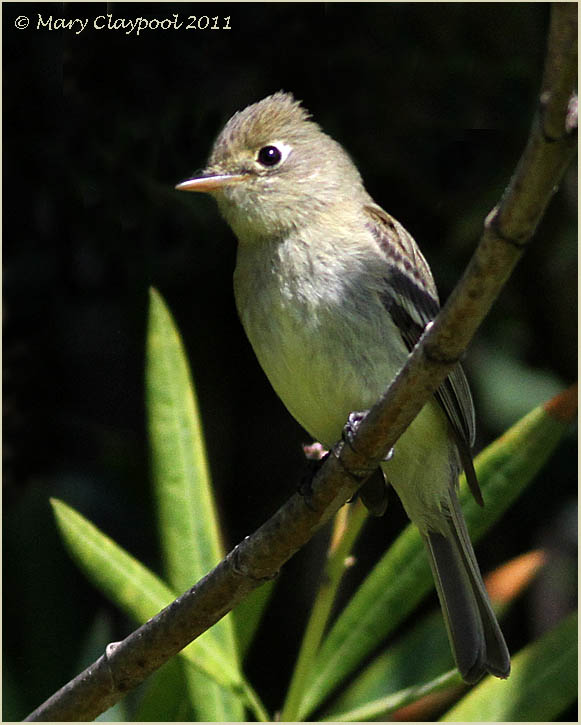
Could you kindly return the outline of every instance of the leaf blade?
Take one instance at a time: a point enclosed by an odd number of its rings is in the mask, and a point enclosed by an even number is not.
[[[58,527],[71,556],[92,583],[128,616],[141,625],[174,600],[176,595],[165,583],[79,513],[58,499],[50,499]],[[195,666],[226,687],[241,688],[242,682],[238,670],[231,667],[229,660],[222,657],[220,651],[210,645],[203,635],[179,653],[185,657]]]
[[[410,524],[395,541],[339,615],[321,647],[309,689],[306,694],[300,713],[301,720],[320,705],[325,698],[411,612],[433,587],[433,581],[418,530]],[[460,499],[472,541],[477,541],[499,518],[531,481],[553,452],[566,431],[574,412],[575,390],[570,389],[545,405],[537,407],[475,458],[475,466],[486,503],[482,510],[471,497],[463,480],[461,482]]]
[[[151,288],[146,363],[146,393],[154,488],[158,509],[161,543],[169,582],[175,590],[183,591],[215,565],[224,555],[220,539],[199,413],[190,371],[180,335],[168,309],[158,292]]]
[[[563,620],[555,627],[519,652],[513,659],[511,676],[505,682],[489,676],[475,687],[456,705],[443,716],[439,721],[464,722],[490,721],[495,722],[522,721],[527,722],[549,721],[556,719],[577,697],[578,674],[577,633],[578,615],[574,612]]]
[[[196,396],[187,358],[179,331],[161,295],[153,287],[150,291],[150,303],[146,363],[146,393],[154,489],[156,497],[160,539],[168,580],[176,591],[183,592],[214,567],[224,556]],[[238,697],[195,670],[187,670],[187,686],[199,720],[208,721],[240,721],[244,714]],[[203,636],[230,659],[233,667],[240,666],[231,613],[218,622]]]

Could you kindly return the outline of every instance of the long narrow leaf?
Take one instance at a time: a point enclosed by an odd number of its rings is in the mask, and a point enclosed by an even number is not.
[[[354,670],[420,602],[432,588],[433,581],[418,530],[410,525],[400,535],[373,570],[340,615],[323,644],[315,666],[311,683],[300,712],[300,719],[304,718],[323,702],[326,696]],[[463,480],[461,486],[461,500],[469,529],[475,542],[491,527],[522,492],[551,455],[566,430],[575,410],[576,393],[571,389],[545,406],[536,408],[478,456],[475,463],[486,504],[481,510],[470,496]]]
[[[179,658],[172,658],[150,677],[145,684],[144,692],[141,698],[137,709],[132,718],[134,722],[181,722],[194,720],[194,712],[187,698],[175,697],[175,692],[182,692],[187,685],[183,664]]]
[[[472,690],[455,706],[442,717],[440,721],[461,722],[476,722],[480,721],[499,722],[517,721],[528,722],[553,721],[566,709],[573,704],[577,696],[578,675],[577,612],[561,621],[556,627],[522,650],[513,658],[511,675],[508,680],[502,681],[489,676]]]
[[[379,719],[421,698],[439,691],[459,684],[461,680],[457,670],[451,670],[424,684],[409,687],[379,699],[371,701],[357,708],[347,711],[334,714],[328,718],[322,718],[322,722],[328,721],[333,722],[355,722]]]
[[[445,629],[440,612],[434,611],[421,620],[407,633],[375,658],[349,685],[332,703],[332,707],[325,711],[325,719],[343,718],[340,714],[365,707],[372,701],[379,701],[409,688],[414,689],[418,683],[429,682],[454,667]],[[425,657],[427,640],[430,642],[429,657]]]
[[[80,514],[60,500],[50,499],[61,535],[72,557],[91,582],[133,620],[140,624],[144,623],[176,598],[176,594],[155,575]],[[179,653],[185,657],[196,667],[222,685],[238,690],[242,687],[242,681],[237,668],[232,667],[231,660],[223,656],[222,651],[214,647],[204,634]]]
[[[178,331],[166,305],[157,291],[151,289],[149,323],[147,343],[146,387],[153,478],[159,524],[159,533],[168,581],[176,592],[183,592],[215,566],[225,556],[220,538],[198,408],[185,351]],[[189,688],[198,719],[205,721],[238,721],[243,719],[243,709],[236,694],[221,688],[203,674],[189,669],[186,673]],[[206,633],[205,639],[229,659],[232,669],[239,666],[231,615],[227,615]]]
[[[233,611],[233,616],[238,646],[241,658],[244,658],[253,640],[274,590],[276,584],[276,580],[271,580],[254,589],[248,596],[239,603]]]
[[[153,479],[160,529],[159,533],[164,557],[166,578],[175,591],[184,591],[205,574],[223,558],[224,554],[220,539],[198,408],[187,361],[179,333],[164,302],[156,290],[151,288],[146,367],[146,393]],[[216,626],[212,634],[223,648],[232,647],[233,643],[225,628]]]
[[[418,687],[417,683],[439,681],[440,675],[455,666],[439,607],[422,618],[370,662],[338,696],[325,712],[325,719],[343,719],[350,711],[375,712],[382,702],[394,702],[385,698],[403,692],[414,692]],[[522,555],[501,566],[485,578],[495,610],[502,615],[528,585],[545,563],[547,557],[540,551],[536,550]],[[458,685],[448,688],[450,704],[457,699],[458,689]],[[429,642],[429,657],[426,657],[426,642]],[[423,710],[421,720],[430,713]],[[438,700],[442,704],[443,697],[443,693]],[[459,675],[456,682],[461,682]]]

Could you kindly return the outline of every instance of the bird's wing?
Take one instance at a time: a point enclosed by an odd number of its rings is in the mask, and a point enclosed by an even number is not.
[[[387,260],[385,291],[382,296],[382,301],[399,329],[403,340],[410,351],[418,341],[425,327],[437,314],[440,307],[436,288],[429,266],[409,233],[394,219],[378,206],[364,206],[368,226]],[[471,451],[475,436],[475,417],[471,393],[462,367],[458,364],[434,394],[450,421],[464,470],[471,490],[478,503],[482,504],[482,497],[473,467]]]

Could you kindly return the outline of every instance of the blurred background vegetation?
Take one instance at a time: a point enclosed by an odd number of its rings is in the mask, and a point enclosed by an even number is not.
[[[279,89],[294,91],[320,124],[350,151],[375,199],[405,225],[423,247],[444,300],[470,257],[485,216],[501,194],[526,140],[540,84],[550,6],[542,3],[229,4],[11,3],[3,5],[4,75],[4,457],[4,719],[20,719],[97,656],[106,642],[123,638],[133,627],[76,571],[59,540],[47,501],[50,495],[64,499],[155,570],[159,567],[150,489],[143,395],[144,349],[148,286],[155,285],[166,299],[183,334],[193,370],[228,548],[250,533],[293,492],[305,468],[300,444],[309,440],[270,389],[236,318],[231,284],[236,242],[210,199],[174,192],[173,186],[203,165],[215,135],[233,112]],[[465,357],[476,403],[479,450],[519,417],[575,380],[577,367],[577,176],[573,168],[555,197],[534,242]],[[556,623],[576,601],[576,437],[573,431],[544,473],[476,550],[483,572],[532,547],[545,546],[551,554],[549,565],[503,626],[513,652]],[[246,669],[269,709],[282,701],[326,541],[322,534],[285,567]],[[394,496],[385,518],[369,522],[347,583],[354,588],[406,521]],[[133,32],[91,29],[93,18],[110,12],[116,18],[178,18],[182,29]],[[36,30],[38,16],[90,19],[84,32]],[[230,17],[231,30],[185,30],[188,15]],[[31,18],[28,30],[14,28],[19,14]]]

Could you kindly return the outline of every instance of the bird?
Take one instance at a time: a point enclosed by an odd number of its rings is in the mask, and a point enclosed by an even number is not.
[[[371,408],[398,373],[425,328],[439,312],[439,298],[429,265],[409,232],[369,196],[356,165],[340,143],[326,134],[292,93],[279,91],[235,113],[218,135],[204,170],[176,186],[181,191],[210,193],[238,241],[234,281],[235,299],[239,317],[261,367],[289,412],[309,434],[329,450],[341,437],[347,419]],[[463,470],[476,501],[483,503],[472,460],[475,431],[475,414],[469,384],[459,363],[400,437],[381,468],[386,483],[396,491],[410,520],[416,525],[425,545],[455,662],[463,680],[472,685],[487,673],[503,679],[510,675],[510,655],[481,576],[458,499],[458,475]],[[375,485],[362,488],[362,500],[375,515],[385,511],[386,492]]]

